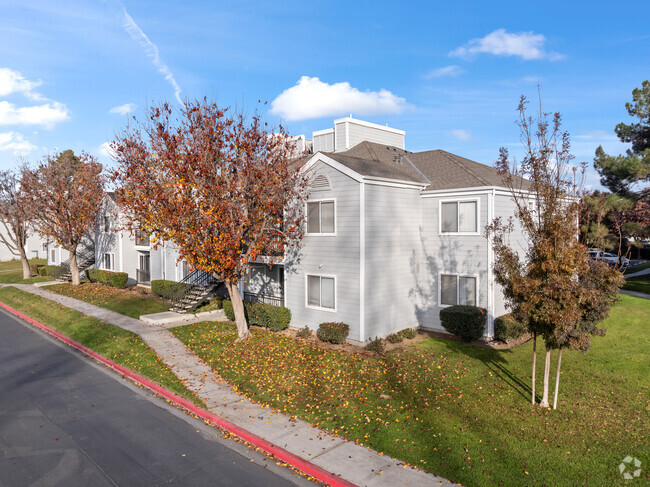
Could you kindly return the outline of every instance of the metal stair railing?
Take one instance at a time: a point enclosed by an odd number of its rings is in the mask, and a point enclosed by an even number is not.
[[[194,270],[183,279],[173,286],[162,296],[163,302],[170,302],[170,308],[182,313],[191,312],[206,300],[222,282],[213,277],[211,273],[199,270]]]
[[[82,250],[77,253],[77,265],[80,272],[86,269],[95,263],[95,250],[94,246],[90,247],[85,246]],[[70,259],[68,259],[61,263],[58,268],[52,273],[54,278],[58,280],[71,280]]]

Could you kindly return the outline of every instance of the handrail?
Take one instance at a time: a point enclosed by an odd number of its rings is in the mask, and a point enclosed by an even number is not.
[[[212,274],[201,270],[194,270],[184,278],[168,290],[162,297],[163,301],[169,301],[174,306],[178,306],[185,297],[193,291],[202,289],[219,284],[221,281],[217,280]]]

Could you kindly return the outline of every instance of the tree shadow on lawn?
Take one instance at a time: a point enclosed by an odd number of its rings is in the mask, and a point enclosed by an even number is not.
[[[514,390],[526,400],[530,400],[532,390],[530,385],[523,380],[511,370],[507,367],[508,363],[507,356],[513,353],[509,350],[498,350],[480,347],[468,344],[455,342],[443,339],[438,340],[448,349],[455,352],[466,355],[474,359],[480,360],[491,373]]]

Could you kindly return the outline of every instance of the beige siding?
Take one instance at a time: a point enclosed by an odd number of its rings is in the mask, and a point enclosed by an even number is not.
[[[349,135],[349,148],[353,147],[361,142],[366,141],[393,146],[404,149],[404,135],[381,129],[350,123],[348,125],[350,134]]]
[[[332,152],[335,150],[334,141],[334,132],[318,135],[313,137],[313,149],[314,153],[319,152]]]

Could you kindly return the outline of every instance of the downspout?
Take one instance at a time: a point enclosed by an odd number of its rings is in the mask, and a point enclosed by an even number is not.
[[[365,186],[364,182],[360,182],[360,210],[359,214],[360,244],[360,259],[359,263],[360,269],[360,288],[359,303],[360,307],[359,312],[359,342],[366,342],[365,331]]]
[[[488,279],[487,294],[488,312],[487,335],[490,339],[494,337],[495,303],[495,295],[493,269],[494,257],[494,252],[490,243],[489,239],[487,239],[487,256],[488,268],[487,273]],[[494,210],[495,190],[493,187],[490,193],[488,195],[488,224],[490,224],[494,218]]]

